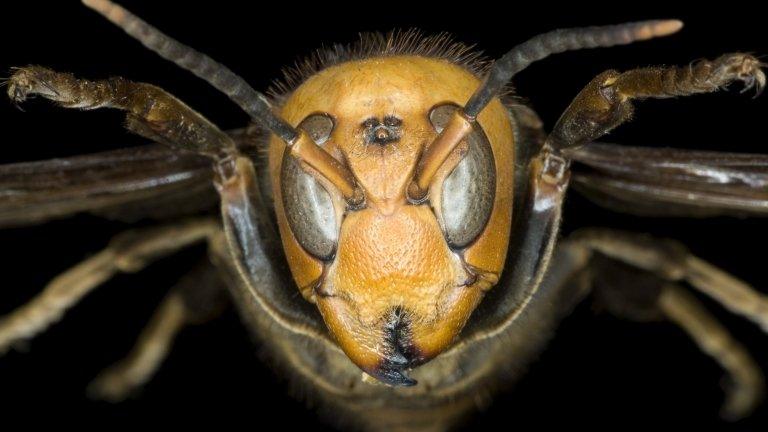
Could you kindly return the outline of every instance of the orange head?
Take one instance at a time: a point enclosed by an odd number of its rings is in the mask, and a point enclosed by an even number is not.
[[[512,211],[513,127],[503,104],[496,99],[484,110],[467,138],[453,151],[434,177],[425,200],[412,203],[406,192],[420,158],[458,106],[467,100],[481,82],[469,70],[448,60],[415,55],[394,55],[353,60],[330,66],[309,77],[285,98],[280,113],[285,120],[308,133],[321,147],[349,169],[366,198],[362,207],[350,208],[339,191],[312,168],[292,158],[281,139],[271,139],[269,166],[282,241],[294,279],[306,299],[316,304],[331,334],[350,359],[365,372],[391,385],[415,385],[405,372],[436,356],[452,344],[484,294],[497,281],[506,256]]]

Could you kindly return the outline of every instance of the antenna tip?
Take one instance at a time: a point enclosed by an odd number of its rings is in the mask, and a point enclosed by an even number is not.
[[[109,20],[117,24],[122,22],[125,20],[127,12],[123,8],[109,0],[81,0],[82,4],[107,18]]]
[[[109,0],[81,0],[82,4],[89,8],[98,12],[105,15],[115,9],[119,9],[118,5]]]
[[[662,20],[654,22],[651,26],[651,30],[653,37],[666,36],[677,32],[683,28],[684,24],[681,20],[673,19],[668,20]]]
[[[100,0],[82,0],[82,4],[92,9],[97,9],[102,8],[104,7],[104,3],[108,3],[108,1]]]
[[[634,23],[631,40],[631,42],[651,39],[653,38],[666,36],[674,33],[680,30],[683,26],[683,22],[679,20],[652,20]]]

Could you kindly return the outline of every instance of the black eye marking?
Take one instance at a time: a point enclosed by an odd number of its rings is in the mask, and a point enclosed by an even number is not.
[[[364,131],[365,143],[383,146],[399,140],[401,136],[402,119],[394,116],[388,115],[382,121],[374,117],[366,119],[362,124]]]

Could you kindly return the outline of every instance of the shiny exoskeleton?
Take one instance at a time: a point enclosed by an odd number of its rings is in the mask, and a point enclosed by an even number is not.
[[[443,430],[476,408],[477,395],[491,393],[513,379],[516,371],[536,354],[560,317],[592,288],[615,313],[630,319],[666,318],[678,324],[725,368],[735,384],[727,395],[725,413],[733,417],[745,416],[760,399],[763,375],[748,355],[681,285],[687,284],[768,329],[768,300],[746,284],[693,256],[677,243],[606,230],[585,230],[557,243],[562,200],[571,180],[599,202],[625,210],[697,214],[764,214],[768,197],[760,180],[768,180],[765,156],[621,147],[594,142],[631,117],[633,101],[713,92],[737,80],[760,91],[766,82],[759,60],[740,52],[685,66],[602,72],[580,92],[548,134],[532,109],[506,98],[506,84],[532,62],[562,51],[624,44],[675,33],[683,24],[672,20],[559,30],[538,36],[516,47],[488,67],[464,46],[439,37],[421,38],[411,32],[364,38],[359,45],[319,55],[316,63],[289,74],[279,96],[271,101],[226,67],[164,35],[123,8],[106,0],[84,0],[85,4],[106,17],[150,49],[204,79],[236,102],[255,122],[250,128],[226,133],[172,95],[156,87],[119,78],[93,82],[38,66],[19,67],[8,80],[8,95],[16,104],[36,95],[70,108],[125,110],[127,129],[159,143],[142,149],[73,158],[67,161],[0,166],[0,187],[17,191],[13,201],[0,202],[0,222],[6,225],[41,221],[85,210],[117,209],[135,202],[157,200],[167,206],[205,196],[215,184],[221,216],[188,218],[176,225],[126,233],[101,252],[56,279],[38,296],[0,321],[0,349],[41,332],[87,292],[118,271],[136,271],[157,259],[198,241],[207,241],[211,259],[173,289],[129,358],[101,375],[91,388],[103,397],[118,400],[150,378],[162,359],[156,347],[167,346],[183,325],[208,319],[219,310],[225,286],[249,327],[269,352],[275,365],[351,425],[368,429]],[[253,166],[260,148],[266,149],[267,161],[259,172]]]

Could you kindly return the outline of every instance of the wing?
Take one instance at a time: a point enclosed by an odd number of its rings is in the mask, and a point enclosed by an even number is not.
[[[768,215],[768,155],[726,153],[659,148],[631,147],[598,143],[594,143],[569,153],[574,162],[572,183],[578,190],[597,203],[616,210],[647,216],[713,216],[722,215],[753,216]]]
[[[209,159],[194,154],[175,151],[158,144],[150,145],[86,155],[40,161],[0,165],[0,228],[34,224],[83,212],[89,212],[121,220],[133,220],[147,217],[164,218],[196,213],[215,208],[218,201],[212,182],[212,171]],[[258,143],[262,141],[257,133],[236,130],[229,133],[244,152],[255,158]]]

